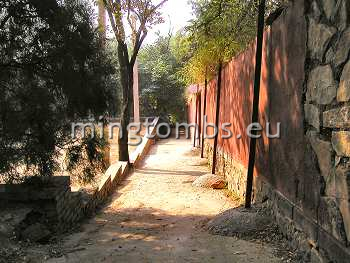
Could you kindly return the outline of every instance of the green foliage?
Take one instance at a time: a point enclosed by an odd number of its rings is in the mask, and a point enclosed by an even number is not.
[[[10,180],[26,175],[39,175],[48,176],[53,175],[58,168],[57,160],[60,150],[70,143],[70,123],[78,118],[84,118],[93,114],[97,116],[106,112],[108,108],[108,90],[114,70],[112,63],[108,58],[93,27],[92,16],[92,11],[83,1],[35,0],[1,0],[0,5],[0,143],[0,177]]]
[[[253,0],[191,0],[196,19],[191,24],[188,29],[188,38],[191,43],[188,51],[191,55],[183,70],[183,75],[187,84],[198,83],[202,83],[206,75],[210,78],[214,76],[216,72],[216,68],[219,63],[229,61],[240,52],[244,50],[248,45],[256,37],[256,28],[257,6],[259,1]],[[280,0],[267,0],[267,15],[284,1]]]
[[[256,1],[252,0],[248,1],[232,0],[200,0],[196,1],[192,1],[193,8],[196,18],[189,27],[189,36],[191,43],[192,56],[184,68],[184,74],[187,78],[187,83],[199,83],[203,82],[206,72],[210,75],[214,73],[217,65],[221,62],[228,61],[239,52],[244,49],[254,36],[255,33]]]
[[[180,79],[179,71],[182,65],[181,56],[182,51],[178,49],[177,38],[159,36],[155,43],[147,46],[140,51],[139,59],[140,67],[140,73],[141,99],[142,113],[146,116],[160,116],[167,119],[170,117],[170,122],[182,121],[184,118],[184,99],[183,94],[185,83]]]
[[[91,133],[88,133],[79,143],[70,145],[67,150],[66,159],[67,170],[71,176],[75,177],[79,182],[85,184],[93,182],[96,174],[103,173],[107,167],[104,160],[104,149],[108,146],[108,142],[103,138],[97,136],[91,137]]]
[[[119,62],[117,53],[115,51],[117,48],[117,42],[114,40],[108,40],[105,47],[106,51],[106,56],[112,64],[114,69],[114,74],[109,75],[106,83],[107,87],[106,88],[109,95],[107,99],[108,107],[108,114],[112,117],[119,117],[121,112],[122,98],[121,99],[122,91]]]

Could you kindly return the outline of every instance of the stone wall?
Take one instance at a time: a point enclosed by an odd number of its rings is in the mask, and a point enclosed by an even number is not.
[[[70,186],[70,177],[64,176],[46,177],[39,177],[35,179],[35,183],[14,185],[0,185],[0,189],[1,209],[16,209],[25,207],[34,214],[36,219],[29,224],[35,224],[39,223],[44,225],[51,232],[63,232],[76,225],[79,221],[95,212],[98,207],[104,203],[107,199],[115,190],[117,185],[128,172],[128,167],[127,163],[120,162],[111,166],[107,171],[104,179],[100,184],[99,188],[95,190],[93,194],[85,194],[82,192],[72,192]],[[27,219],[23,218],[24,222]]]
[[[335,253],[339,253],[339,249],[334,249],[335,245],[343,248],[350,261],[350,194],[350,73],[350,62],[349,58],[350,42],[350,2],[345,0],[321,0],[319,1],[306,1],[306,17],[308,30],[304,97],[305,133],[315,155],[315,161],[320,173],[320,184],[315,184],[320,194],[318,204],[318,212],[317,223],[319,227],[318,245],[322,253],[333,258]],[[326,243],[324,236],[329,235]],[[333,241],[333,246],[327,241]]]
[[[127,175],[128,171],[128,166],[126,162],[118,162],[118,163],[111,165],[105,174],[104,178],[97,189],[93,193],[88,195],[81,192],[71,192],[70,188],[55,196],[57,214],[58,218],[58,230],[62,232],[74,226],[78,222],[94,213],[98,207],[105,203],[109,196],[114,192],[117,187],[118,183]]]
[[[227,183],[227,187],[233,194],[243,202],[245,197],[247,171],[246,167],[232,157],[229,153],[227,153],[220,148],[218,148],[217,153],[217,157],[216,174],[224,177]],[[205,142],[204,149],[204,156],[208,159],[208,163],[210,167],[212,166],[213,152],[213,148],[209,142]]]
[[[116,189],[121,180],[129,173],[129,165],[125,162],[117,162],[109,167],[104,176],[104,178],[97,189],[90,195],[84,195],[80,192],[71,192],[69,189],[56,196],[57,208],[59,223],[59,229],[64,230],[71,227],[83,218],[93,214],[99,206],[105,203],[105,202]],[[137,167],[147,154],[151,146],[155,143],[155,139],[149,139],[144,137],[142,142],[130,156],[130,163],[132,167]],[[150,130],[150,135],[155,135],[159,119],[160,118],[154,118],[153,125]]]
[[[130,162],[134,167],[138,166],[145,156],[149,151],[151,147],[151,146],[155,144],[156,140],[157,127],[159,123],[159,117],[156,117],[153,121],[148,132],[150,136],[144,136],[141,143],[130,156]],[[150,138],[148,137],[153,137],[154,138]]]
[[[109,167],[98,187],[93,193],[89,194],[82,191],[72,192],[70,185],[70,176],[38,177],[32,178],[31,183],[27,184],[10,185],[0,184],[0,209],[12,211],[5,215],[16,214],[13,210],[18,210],[21,219],[16,223],[10,225],[0,222],[0,236],[5,234],[7,238],[12,238],[13,233],[18,238],[28,238],[34,241],[42,241],[43,238],[48,238],[49,233],[58,232],[64,232],[75,226],[83,219],[95,213],[98,208],[105,203],[108,199],[115,191],[119,183],[129,172],[130,165],[126,162],[117,162]],[[143,142],[131,156],[130,167],[137,167],[149,151],[151,146],[155,143],[155,139],[143,138]],[[159,118],[154,119],[154,126],[150,131],[150,135],[155,135]],[[26,214],[23,216],[23,208]]]
[[[267,202],[272,210],[280,229],[290,241],[292,247],[300,249],[305,252],[304,261],[321,262],[350,262],[350,71],[350,1],[344,0],[291,0],[289,6],[273,24],[265,32],[262,73],[261,99],[259,107],[261,124],[265,127],[263,122],[270,121],[273,135],[277,122],[281,122],[281,139],[267,139],[264,132],[258,144],[254,183],[254,201]],[[220,115],[220,122],[232,122],[233,139],[218,142],[217,173],[225,177],[231,190],[244,199],[245,182],[249,141],[235,139],[238,132],[242,134],[250,121],[251,92],[254,68],[252,63],[253,45],[226,66],[223,74],[222,101]],[[207,109],[208,121],[214,123],[215,109],[215,80],[208,87]],[[205,151],[210,163],[212,158],[212,140],[206,140]],[[192,105],[188,111],[195,111]]]

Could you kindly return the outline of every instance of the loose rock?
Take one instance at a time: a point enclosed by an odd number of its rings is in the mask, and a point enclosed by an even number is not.
[[[334,0],[322,0],[323,4],[324,11],[326,15],[327,19],[331,19],[334,13],[334,12],[336,5],[336,1]]]
[[[21,238],[24,240],[29,240],[33,242],[39,242],[49,238],[51,233],[47,228],[47,227],[42,224],[38,223],[36,223],[26,228],[21,234]]]
[[[219,176],[211,174],[208,174],[201,176],[195,180],[192,184],[195,187],[211,188],[216,189],[221,189],[225,188],[226,183],[225,182],[221,176]]]
[[[208,222],[207,226],[210,233],[215,234],[229,236],[236,236],[241,238],[251,236],[257,238],[256,234],[269,228],[273,226],[272,218],[262,210],[253,208],[251,209],[239,208],[235,208],[226,211],[220,214]]]

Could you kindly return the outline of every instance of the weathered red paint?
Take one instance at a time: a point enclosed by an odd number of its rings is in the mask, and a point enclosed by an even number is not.
[[[259,111],[259,117],[260,123],[263,127],[262,138],[258,140],[255,170],[255,175],[262,176],[278,190],[291,200],[298,201],[303,196],[308,207],[316,207],[315,202],[317,195],[311,187],[311,183],[315,182],[316,170],[308,159],[311,155],[308,149],[304,134],[303,113],[302,107],[303,101],[303,87],[305,75],[304,71],[306,43],[306,28],[303,1],[295,1],[288,11],[283,13],[264,33],[263,59]],[[220,126],[224,123],[232,123],[231,131],[235,135],[230,139],[221,140],[222,130],[219,135],[218,147],[223,151],[230,154],[235,160],[247,167],[249,152],[249,139],[246,133],[246,129],[251,121],[255,57],[255,42],[242,53],[226,64],[223,70],[223,78],[221,98]],[[207,121],[215,124],[215,105],[216,77],[208,84],[207,103]],[[267,139],[266,134],[266,122],[271,122],[271,134],[276,133],[277,123],[281,121],[281,139]],[[189,107],[189,113],[195,109],[193,102]],[[305,197],[305,190],[310,191],[311,196]],[[208,134],[212,134],[212,129],[208,129]],[[242,135],[242,139],[237,139],[237,135]],[[203,104],[204,92],[201,95]],[[214,140],[208,140],[212,144]]]

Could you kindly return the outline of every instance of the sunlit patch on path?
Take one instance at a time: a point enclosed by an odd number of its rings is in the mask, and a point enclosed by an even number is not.
[[[238,205],[224,194],[224,191],[208,189],[195,188],[191,184],[197,177],[208,173],[208,167],[195,155],[191,154],[190,141],[170,139],[160,141],[154,146],[141,166],[130,176],[124,180],[109,204],[95,217],[83,226],[82,232],[76,233],[65,239],[64,246],[70,252],[58,259],[52,259],[48,262],[281,262],[280,258],[274,256],[274,248],[258,242],[250,242],[231,237],[227,237],[209,234],[203,227],[211,218]]]

